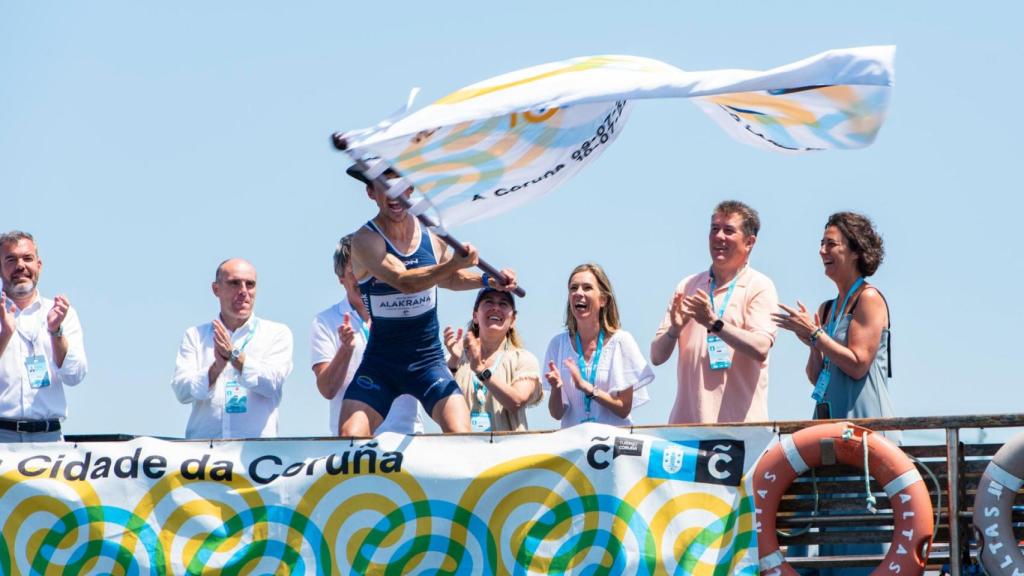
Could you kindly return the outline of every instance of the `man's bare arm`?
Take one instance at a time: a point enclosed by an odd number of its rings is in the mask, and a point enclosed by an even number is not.
[[[385,241],[378,235],[367,230],[361,230],[353,237],[352,256],[356,276],[361,278],[369,274],[405,293],[415,293],[438,285],[445,286],[457,272],[476,265],[478,258],[476,251],[470,244],[466,245],[469,252],[466,256],[455,256],[434,265],[411,269],[407,269],[399,259],[387,252]]]

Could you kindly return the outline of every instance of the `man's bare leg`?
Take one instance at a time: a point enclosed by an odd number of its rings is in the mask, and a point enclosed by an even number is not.
[[[460,394],[452,394],[437,402],[434,407],[431,417],[441,428],[444,433],[466,433],[471,432],[469,409],[464,397]]]
[[[360,400],[344,399],[339,418],[340,422],[339,433],[340,437],[369,437],[383,423],[383,417],[373,408]]]

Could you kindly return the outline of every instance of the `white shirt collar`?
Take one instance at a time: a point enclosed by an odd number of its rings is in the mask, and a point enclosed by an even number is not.
[[[24,308],[17,311],[17,315],[24,314],[31,314],[41,308],[43,304],[43,299],[37,290],[36,290],[32,301]]]
[[[254,312],[250,316],[245,323],[244,323],[235,330],[230,329],[225,325],[230,335],[234,336],[235,335],[243,333],[253,329],[255,325],[254,323],[256,319]],[[224,321],[221,315],[218,313],[218,319],[223,323]]]

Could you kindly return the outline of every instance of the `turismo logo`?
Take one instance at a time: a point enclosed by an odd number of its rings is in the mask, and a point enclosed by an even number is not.
[[[708,440],[704,441],[658,441],[651,444],[648,466],[648,476],[652,478],[733,486],[739,486],[742,477],[744,456],[744,442],[735,440]]]
[[[624,437],[615,437],[612,444],[608,443],[609,437],[595,437],[590,440],[595,443],[588,449],[586,456],[588,464],[596,470],[602,470],[608,468],[614,459],[623,456],[641,457],[643,452],[644,441],[639,439]]]

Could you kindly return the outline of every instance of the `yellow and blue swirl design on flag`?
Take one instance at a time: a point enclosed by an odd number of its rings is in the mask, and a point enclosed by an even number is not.
[[[734,138],[749,145],[784,153],[854,149],[872,144],[886,117],[894,79],[892,47],[878,46],[830,51],[769,71],[727,70],[688,72],[657,60],[628,56],[594,56],[577,58],[516,71],[462,88],[411,114],[346,134],[351,152],[383,158],[415,185],[442,225],[449,226],[490,217],[549,193],[603,153],[623,129],[633,102],[644,98],[689,98]]]

